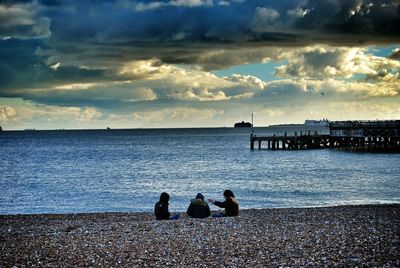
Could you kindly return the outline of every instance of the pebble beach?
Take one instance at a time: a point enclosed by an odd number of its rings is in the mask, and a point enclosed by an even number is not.
[[[0,215],[0,244],[1,248],[0,267],[176,267],[400,267],[400,204],[393,205],[370,205],[305,208],[259,209],[241,210],[238,217],[222,218],[192,219],[182,213],[180,219],[173,221],[155,221],[153,213],[110,213],[43,215]]]

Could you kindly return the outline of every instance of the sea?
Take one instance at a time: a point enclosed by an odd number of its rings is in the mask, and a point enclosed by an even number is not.
[[[0,131],[0,214],[51,214],[105,212],[152,212],[160,194],[166,191],[170,196],[170,212],[185,212],[192,198],[200,191],[207,198],[222,200],[224,189],[232,189],[242,209],[263,208],[313,207],[344,205],[400,203],[400,154],[355,152],[333,149],[301,150],[274,150],[260,149],[250,150],[250,134],[267,135],[298,132],[316,131],[315,127],[277,126],[279,127],[231,128],[142,129],[17,131]],[[316,129],[321,133],[327,129]],[[218,208],[210,204],[212,209]]]

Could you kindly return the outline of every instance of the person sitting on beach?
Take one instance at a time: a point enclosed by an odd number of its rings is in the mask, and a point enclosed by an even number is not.
[[[192,199],[189,206],[187,210],[187,214],[192,218],[205,218],[211,215],[210,209],[208,203],[204,201],[204,195],[200,193],[199,192],[196,196],[196,198]]]
[[[232,191],[230,190],[225,190],[223,194],[225,200],[224,202],[216,201],[212,199],[208,199],[209,202],[212,203],[217,206],[223,208],[225,208],[225,213],[221,214],[213,214],[212,217],[238,216],[239,212],[239,205]]]
[[[170,217],[169,208],[169,203],[168,203],[170,198],[169,194],[165,192],[161,193],[159,202],[156,203],[155,206],[154,212],[156,217],[156,220],[175,220],[179,218],[179,214]]]

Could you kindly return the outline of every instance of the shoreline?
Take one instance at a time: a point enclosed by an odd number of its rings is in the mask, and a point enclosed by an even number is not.
[[[243,209],[238,217],[197,219],[190,219],[184,212],[178,221],[156,221],[152,212],[110,212],[100,213],[0,215],[0,243],[2,250],[0,261],[0,267],[25,266],[189,266],[334,266],[379,266],[400,267],[400,204],[372,204],[323,207],[299,208]]]
[[[8,217],[20,216],[25,217],[33,217],[37,216],[41,217],[50,216],[50,217],[57,216],[69,216],[92,215],[98,215],[117,214],[126,215],[124,214],[132,215],[136,214],[141,215],[145,215],[149,214],[154,216],[154,211],[114,211],[92,212],[77,212],[55,213],[26,213],[4,214],[0,214],[0,219],[3,217],[9,218]],[[378,203],[371,203],[349,204],[327,205],[313,206],[291,207],[280,207],[258,208],[244,208],[240,209],[240,212],[249,211],[256,210],[254,211],[263,210],[276,210],[299,209],[316,209],[327,208],[350,207],[357,207],[380,206],[400,206],[400,202],[382,202]],[[170,214],[185,214],[186,216],[186,211],[176,211],[170,209]],[[218,210],[213,207],[215,209],[211,209],[211,213],[219,213],[222,209]]]
[[[82,212],[48,213],[44,212],[34,213],[18,213],[0,214],[0,219],[4,217],[8,218],[9,217],[36,217],[34,216],[42,217],[51,216],[49,217],[60,216],[73,216],[96,215],[105,215],[109,214],[122,215],[148,215],[154,215],[154,211],[88,211],[86,212]],[[275,210],[298,209],[318,209],[327,208],[350,207],[355,207],[382,206],[400,206],[400,202],[379,202],[377,203],[370,203],[348,204],[326,205],[312,206],[290,207],[277,207],[255,208],[241,208],[240,212],[249,211],[256,210],[254,211],[263,210]],[[186,211],[178,211],[169,209],[171,214],[182,214],[186,215]],[[217,207],[211,207],[211,214],[221,212],[222,209],[218,209]]]

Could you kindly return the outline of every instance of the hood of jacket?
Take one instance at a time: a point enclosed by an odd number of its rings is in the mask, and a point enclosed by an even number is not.
[[[194,205],[197,205],[208,206],[207,202],[206,202],[203,200],[199,198],[193,198],[195,199],[191,199],[191,203]]]
[[[159,202],[165,203],[169,203],[168,202],[170,198],[169,194],[165,192],[164,192],[160,195],[160,199]]]

